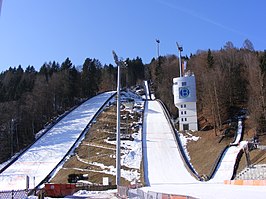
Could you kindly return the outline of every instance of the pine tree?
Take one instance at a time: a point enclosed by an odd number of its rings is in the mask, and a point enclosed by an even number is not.
[[[207,60],[207,64],[209,68],[213,68],[214,64],[214,58],[210,49],[208,49]]]

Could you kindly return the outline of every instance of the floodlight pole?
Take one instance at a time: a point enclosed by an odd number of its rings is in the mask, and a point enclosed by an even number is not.
[[[120,146],[120,66],[121,64],[115,52],[113,50],[113,54],[115,62],[117,65],[118,70],[117,81],[117,117],[116,134],[116,185],[120,185],[121,171],[121,162],[120,155],[121,157]]]
[[[118,71],[117,88],[117,125],[116,130],[117,128],[116,137],[116,165],[117,173],[116,184],[119,185],[120,185],[120,181],[121,171],[120,166],[121,168],[120,159],[120,65],[118,65]]]
[[[159,60],[160,52],[159,48],[160,46],[160,40],[158,39],[156,39],[157,45],[157,57]]]
[[[183,52],[183,47],[178,44],[178,42],[176,42],[177,47],[179,54],[179,62],[180,76],[181,78],[183,76],[182,71],[182,67],[181,54],[182,50]]]

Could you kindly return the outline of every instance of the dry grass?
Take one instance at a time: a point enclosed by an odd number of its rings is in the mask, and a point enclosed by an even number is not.
[[[68,183],[68,174],[87,174],[90,182],[97,184],[102,184],[103,177],[109,177],[111,184],[115,184],[115,176],[113,175],[103,173],[102,168],[98,166],[93,165],[93,161],[94,162],[100,163],[107,167],[110,166],[115,166],[115,145],[112,145],[105,142],[106,139],[111,136],[115,136],[116,132],[116,106],[111,106],[100,114],[97,119],[97,122],[93,124],[85,136],[84,140],[81,143],[75,150],[75,154],[66,161],[62,168],[54,177],[50,182],[57,183]],[[121,185],[129,185],[130,183],[125,179],[121,177]],[[128,124],[132,124],[132,123],[137,121],[137,118],[128,118]],[[122,112],[121,115],[126,114],[125,112]],[[123,167],[124,170],[128,168]],[[123,120],[121,123],[123,124]]]
[[[201,138],[197,141],[192,141],[188,142],[187,147],[188,152],[191,159],[191,162],[193,166],[200,176],[201,175],[209,175],[216,160],[226,145],[228,145],[233,139],[228,138],[224,138],[219,144],[219,141],[221,137],[220,136],[216,136],[213,130],[209,130],[211,131],[204,131],[194,132],[193,135]]]
[[[201,138],[197,141],[190,141],[187,145],[188,152],[191,159],[191,162],[196,171],[201,175],[207,175],[209,176],[213,166],[216,160],[219,156],[223,149],[231,142],[233,142],[234,137],[228,138],[224,138],[219,144],[220,134],[216,136],[213,130],[209,131],[196,132],[192,134]],[[257,150],[253,150],[249,153],[250,155],[251,164],[266,164],[266,151],[255,149]],[[245,123],[245,130],[243,140],[250,140],[254,135],[254,131],[250,127],[247,120]],[[245,155],[243,155],[241,159],[238,167],[237,172],[238,173],[246,167],[247,163]],[[266,136],[260,136],[260,144],[266,145]]]

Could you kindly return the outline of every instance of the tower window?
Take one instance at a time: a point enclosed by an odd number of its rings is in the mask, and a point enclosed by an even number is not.
[[[186,82],[182,82],[182,86],[186,86],[187,85]]]
[[[183,115],[183,111],[181,111],[181,115]]]
[[[183,105],[181,103],[181,108],[183,108]]]
[[[186,104],[184,104],[183,107],[186,108]]]
[[[187,118],[184,118],[185,121],[187,121]]]

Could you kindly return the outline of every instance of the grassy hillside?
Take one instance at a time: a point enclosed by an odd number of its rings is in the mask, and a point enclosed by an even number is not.
[[[108,177],[111,184],[117,183],[115,177],[116,153],[115,139],[116,135],[116,106],[112,105],[101,113],[97,118],[95,123],[91,126],[84,139],[76,149],[73,155],[67,160],[63,166],[50,182],[55,183],[67,183],[69,174],[82,174],[88,177],[83,183],[96,184],[102,184],[103,181],[103,177]],[[126,108],[121,111],[121,154],[122,156],[130,153],[130,144],[133,143],[133,139],[137,137],[140,133],[138,124],[141,116],[141,112],[129,111]],[[128,167],[122,164],[121,170],[128,175],[133,174],[131,180],[121,177],[121,185],[128,185],[136,180],[139,182],[140,178],[140,164],[138,169]],[[134,102],[126,104],[133,109]],[[134,179],[134,176],[139,176],[138,179]],[[126,137],[126,140],[122,139]]]
[[[193,166],[200,175],[209,175],[212,168],[216,160],[222,151],[228,144],[234,140],[234,137],[229,137],[225,138],[219,143],[221,137],[221,133],[215,134],[214,129],[209,131],[202,131],[191,133],[195,136],[201,137],[196,141],[192,140],[188,142],[187,147],[191,161]],[[266,164],[266,151],[264,150],[256,149],[249,152],[250,156],[251,164]],[[251,140],[254,135],[254,130],[250,128],[249,122],[247,119],[244,124],[245,124],[245,128],[243,140]],[[237,173],[239,172],[247,166],[246,159],[245,155],[243,155],[239,164],[237,171]],[[266,135],[260,137],[260,145],[266,145]]]

